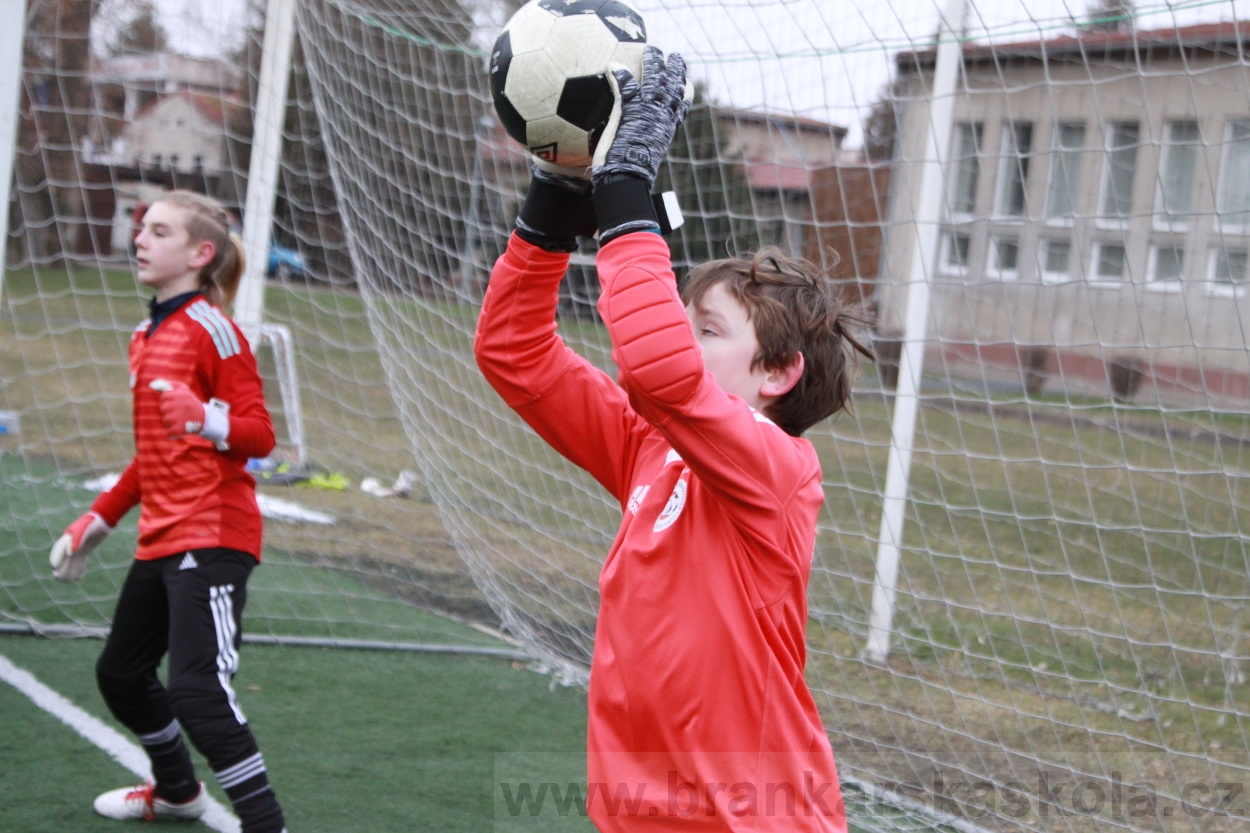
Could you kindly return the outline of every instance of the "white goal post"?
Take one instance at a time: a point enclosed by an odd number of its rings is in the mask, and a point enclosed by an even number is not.
[[[14,25],[6,26],[0,36],[0,231],[9,229],[9,214],[17,133],[18,105],[22,76],[22,54],[25,30],[25,15]],[[7,262],[5,258],[7,239],[7,232],[4,239],[0,241],[0,266]],[[4,270],[0,267],[0,298],[4,295]]]

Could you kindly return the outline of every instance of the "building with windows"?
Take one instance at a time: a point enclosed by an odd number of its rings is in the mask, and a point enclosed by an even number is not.
[[[113,253],[125,252],[132,236],[136,208],[151,202],[161,191],[171,188],[188,188],[211,195],[229,205],[239,205],[242,201],[229,140],[232,124],[237,135],[249,118],[244,106],[239,100],[183,90],[155,99],[137,113],[116,138],[108,155],[91,158],[92,163],[107,169],[113,182],[113,197],[110,248]]]
[[[847,225],[846,217],[830,219],[828,177],[837,176],[836,168],[847,128],[814,119],[718,106],[711,109],[718,165],[739,174],[749,193],[750,209],[762,245],[776,245],[788,254],[822,260],[825,247],[845,242],[831,230]],[[487,221],[482,226],[510,229],[530,180],[530,159],[524,148],[509,137],[494,118],[481,123],[478,161],[493,199],[485,199],[475,211]],[[598,292],[593,253],[584,251],[573,254],[574,275],[562,288],[565,309],[579,316],[592,317]],[[485,273],[506,242],[483,235],[471,245],[472,254],[465,257],[467,281],[469,272]],[[689,203],[682,208],[691,217],[699,207]],[[693,203],[694,195],[685,195]]]
[[[246,87],[246,68],[221,60],[166,53],[120,55],[93,61],[92,80],[98,86],[116,85],[122,92],[123,110],[119,115],[125,124],[131,122],[143,108],[161,96],[184,91],[219,97],[226,97],[242,93]]]
[[[937,249],[929,277],[932,293],[929,341],[950,366],[1016,367],[1030,349],[1045,350],[1067,385],[1088,383],[1105,389],[1109,366],[1128,364],[1142,369],[1153,390],[1166,399],[1202,394],[1239,402],[1247,398],[1248,342],[1247,254],[1250,249],[1250,85],[1246,30],[1237,23],[1222,23],[1162,30],[1089,33],[1026,43],[965,46],[955,101]],[[936,50],[898,55],[903,94],[886,251],[879,280],[880,329],[900,331],[914,245],[916,195],[929,121],[929,100]]]
[[[712,110],[721,164],[738,169],[745,177],[762,244],[775,245],[793,255],[809,255],[816,240],[813,230],[817,223],[813,211],[813,179],[835,168],[848,128],[811,118],[716,106]],[[483,158],[493,166],[489,172],[504,188],[522,195],[529,184],[529,164],[526,152],[506,135],[493,119],[485,125],[482,138]],[[518,204],[504,207],[505,226],[509,226]]]
[[[722,138],[721,155],[739,165],[746,175],[762,245],[775,245],[792,255],[801,256],[807,254],[813,240],[813,216],[812,183],[814,172],[832,167],[839,156],[848,128],[815,119],[757,111],[718,107],[714,111],[718,133]]]
[[[136,169],[167,169],[185,173],[204,171],[218,176],[230,168],[227,140],[231,120],[240,121],[244,116],[232,115],[232,111],[243,111],[244,106],[240,101],[186,91],[182,91],[158,98],[138,113],[121,133],[116,151],[118,163]]]

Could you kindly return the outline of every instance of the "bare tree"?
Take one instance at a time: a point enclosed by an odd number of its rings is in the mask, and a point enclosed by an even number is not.
[[[1114,32],[1132,30],[1135,13],[1135,0],[1090,0],[1085,20],[1078,24],[1078,28],[1087,32]]]
[[[113,0],[114,12],[117,16],[116,30],[102,47],[105,54],[112,56],[134,54],[153,54],[165,52],[168,46],[168,34],[160,21],[157,8],[152,0]]]
[[[22,231],[28,256],[54,260],[86,243],[84,231],[85,205],[79,170],[79,153],[88,125],[88,115],[92,97],[89,77],[91,21],[99,6],[99,0],[26,0],[27,21],[16,169],[18,200],[13,224]]]
[[[864,156],[868,161],[878,163],[890,162],[893,157],[898,136],[900,99],[906,85],[898,79],[883,85],[871,107],[869,114],[863,125]]]

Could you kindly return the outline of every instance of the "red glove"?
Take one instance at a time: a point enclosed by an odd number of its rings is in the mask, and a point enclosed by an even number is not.
[[[205,406],[184,382],[171,383],[163,379],[157,379],[150,383],[150,388],[161,392],[160,403],[161,418],[169,439],[176,439],[188,434],[199,434],[203,427],[205,418]]]
[[[100,516],[93,512],[87,512],[69,525],[50,553],[49,559],[55,579],[63,582],[76,581],[82,578],[85,571],[87,557],[112,529]]]

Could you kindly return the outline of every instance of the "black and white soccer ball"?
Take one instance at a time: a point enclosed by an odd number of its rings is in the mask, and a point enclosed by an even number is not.
[[[510,19],[495,42],[490,61],[490,87],[496,111],[506,132],[534,155],[555,164],[572,168],[589,167],[595,147],[609,120],[615,101],[608,77],[614,65],[623,66],[639,78],[647,35],[641,14],[621,0],[531,0]]]

